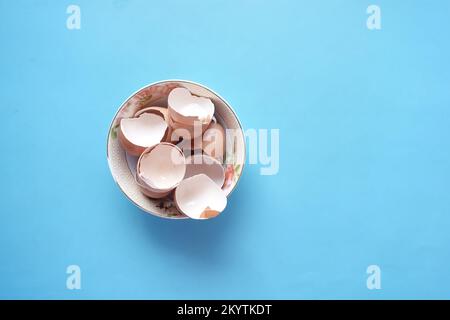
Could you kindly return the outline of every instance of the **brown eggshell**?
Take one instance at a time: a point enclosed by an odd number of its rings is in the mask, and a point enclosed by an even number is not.
[[[202,140],[202,148],[205,153],[223,163],[224,159],[224,151],[226,147],[225,132],[224,128],[220,124],[216,122],[212,122],[208,128],[204,132]]]
[[[204,174],[200,174],[184,179],[175,190],[174,201],[179,211],[191,218],[196,219],[205,219],[217,216],[218,214],[224,210],[227,204],[227,198],[225,193],[214,181]]]
[[[175,120],[171,118],[169,113],[169,126],[171,129],[171,135],[169,138],[170,141],[177,141],[181,138],[184,140],[191,140],[202,135],[204,131],[208,128],[208,124],[202,124],[199,122],[197,122],[193,125],[187,125],[176,122]]]
[[[146,186],[144,182],[143,183],[137,174],[136,176],[136,182],[138,185],[142,193],[147,196],[151,198],[158,199],[162,198],[168,195],[172,190],[162,192],[158,192]]]
[[[146,148],[147,147],[138,146],[133,144],[125,138],[119,125],[118,136],[118,138],[121,145],[124,150],[129,154],[135,156],[139,156]]]
[[[157,114],[144,113],[135,118],[127,118],[121,119],[118,130],[118,138],[121,145],[126,152],[135,156],[140,156],[144,150],[157,144],[167,135],[168,126],[163,117]],[[142,138],[142,133],[145,133],[144,138]]]
[[[145,150],[138,159],[136,171],[136,181],[143,193],[152,198],[161,198],[168,195],[183,179],[186,171],[185,157],[182,151],[176,146],[169,143],[163,142]],[[172,152],[176,152],[174,156],[177,156],[176,163],[171,161]],[[165,183],[165,187],[161,185]],[[162,175],[164,178],[160,179]]]
[[[137,117],[144,113],[151,113],[156,114],[162,116],[165,120],[168,126],[168,128],[164,137],[162,140],[164,142],[177,142],[175,141],[171,141],[170,138],[172,135],[172,129],[170,126],[169,121],[168,108],[161,107],[155,106],[150,106],[152,107],[147,107],[136,112],[134,116],[135,117]]]
[[[215,107],[211,100],[208,98],[196,96],[184,88],[175,88],[169,93],[168,100],[168,114],[173,120],[181,125],[189,126],[193,126],[195,122],[199,122],[203,124],[209,124],[214,114]]]
[[[223,165],[216,159],[208,155],[204,154],[195,154],[186,158],[186,171],[184,179],[197,175],[202,173],[206,175],[217,184],[220,188],[223,186],[225,178],[225,171]]]

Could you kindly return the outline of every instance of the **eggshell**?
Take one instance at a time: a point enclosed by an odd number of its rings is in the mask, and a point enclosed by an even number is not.
[[[207,155],[195,154],[197,155],[188,156],[186,159],[186,168],[185,179],[189,178],[202,173],[208,176],[212,180],[221,188],[223,185],[225,178],[225,173],[224,168],[220,162],[216,159]]]
[[[202,146],[202,141],[201,137],[200,137],[190,140],[182,140],[176,144],[183,152],[186,156],[197,154],[201,154],[203,153]]]
[[[208,124],[196,121],[192,125],[188,125],[181,123],[175,121],[169,114],[168,120],[171,131],[170,141],[176,141],[182,138],[185,140],[190,140],[201,136],[206,129],[208,128]]]
[[[176,122],[182,125],[192,126],[195,122],[199,122],[202,124],[209,124],[214,114],[215,107],[210,99],[203,97],[199,97],[192,95],[190,91],[184,88],[175,88],[169,93],[168,100],[168,112],[170,117]]]
[[[134,156],[139,156],[144,150],[157,144],[163,139],[166,134],[168,126],[163,117],[155,114],[145,113],[135,118],[127,118],[121,119],[118,132],[118,137],[121,144],[125,151]]]
[[[142,193],[147,196],[151,198],[158,199],[168,196],[172,190],[158,192],[148,187],[139,177],[140,176],[136,176],[136,182],[138,185]]]
[[[227,203],[227,199],[224,191],[212,180],[206,174],[198,174],[182,181],[175,190],[175,203],[180,212],[193,219],[206,219],[214,217],[221,213],[225,208]]]
[[[144,113],[153,113],[162,116],[166,121],[167,123],[168,115],[168,109],[166,108],[155,106],[150,106],[152,107],[147,107],[137,111],[134,115],[134,117],[137,117]]]
[[[151,113],[156,114],[162,116],[165,120],[168,126],[166,133],[163,139],[162,140],[163,142],[176,142],[176,140],[172,141],[169,139],[172,135],[172,129],[170,126],[169,122],[168,109],[163,107],[153,106],[149,107],[147,107],[136,112],[134,116],[135,117],[137,117],[144,113]]]
[[[137,164],[136,181],[143,193],[152,198],[160,198],[165,196],[168,194],[181,182],[185,175],[186,167],[186,160],[182,151],[176,146],[172,144],[164,142],[145,150],[140,157]]]
[[[225,132],[224,128],[217,122],[212,122],[209,126],[205,131],[203,135],[202,142],[202,148],[204,152],[210,156],[215,158],[222,163],[224,161],[223,157],[224,155],[224,151],[226,147]]]

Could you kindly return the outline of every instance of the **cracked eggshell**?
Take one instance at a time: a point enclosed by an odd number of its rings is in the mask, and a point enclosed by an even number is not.
[[[214,217],[221,213],[225,208],[227,203],[227,199],[224,191],[212,180],[206,174],[198,174],[182,181],[175,190],[175,203],[180,212],[193,219],[206,219]]]
[[[137,111],[134,115],[134,117],[137,117],[145,113],[151,113],[156,114],[162,116],[168,123],[168,109],[163,107],[153,106],[149,107],[147,107]]]
[[[149,107],[147,107],[140,110],[135,113],[134,117],[137,117],[145,113],[155,114],[160,116],[163,117],[166,122],[168,127],[166,131],[166,133],[163,139],[161,140],[164,142],[176,142],[176,140],[171,140],[170,138],[172,135],[172,129],[170,126],[168,113],[168,109],[163,107],[153,106]]]
[[[169,194],[184,178],[186,169],[186,160],[182,151],[175,145],[164,142],[145,150],[139,158],[136,171],[136,181],[143,193],[148,196],[154,198],[161,198]]]
[[[216,159],[207,155],[198,154],[191,156],[186,157],[186,168],[185,179],[186,179],[199,174],[204,174],[208,176],[212,180],[221,188],[223,186],[225,178],[225,173],[224,168],[220,162]]]
[[[163,117],[162,116],[150,113],[145,113],[135,118],[127,118],[121,119],[118,132],[118,137],[121,144],[127,153],[136,156],[141,155],[144,150],[157,144],[165,137],[168,126]]]
[[[226,142],[225,137],[226,137],[224,128],[220,124],[216,122],[212,122],[203,134],[202,143],[203,152],[210,156],[215,158],[223,164],[224,158],[224,151],[226,147]]]
[[[169,93],[168,100],[168,112],[173,121],[182,125],[193,126],[195,122],[208,125],[214,115],[215,107],[212,101],[208,98],[195,96],[188,90],[184,88],[175,88]]]
[[[159,199],[165,197],[170,194],[170,193],[172,190],[160,192],[155,191],[152,189],[148,188],[148,186],[138,177],[140,176],[136,176],[136,182],[140,189],[142,193],[148,197],[155,199]]]

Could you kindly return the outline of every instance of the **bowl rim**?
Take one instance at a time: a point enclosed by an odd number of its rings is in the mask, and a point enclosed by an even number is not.
[[[109,154],[109,140],[111,131],[115,121],[119,113],[122,109],[125,104],[134,96],[139,92],[149,87],[156,85],[160,85],[166,83],[175,82],[182,83],[186,83],[198,86],[209,91],[220,99],[227,106],[234,116],[237,122],[242,133],[243,139],[243,146],[244,150],[243,161],[241,171],[236,183],[228,194],[227,198],[231,195],[238,185],[242,175],[245,167],[247,154],[247,150],[246,141],[242,124],[239,118],[234,110],[228,102],[223,97],[213,90],[206,86],[197,82],[189,80],[177,79],[167,79],[150,83],[142,87],[135,91],[124,100],[114,115],[112,119],[111,123],[107,132],[106,143],[106,154],[109,170],[112,177],[115,183],[119,188],[120,191],[125,195],[128,200],[143,211],[157,217],[162,218],[174,220],[189,219],[189,217],[183,216],[165,216],[149,210],[143,207],[131,199],[118,182],[112,172]]]

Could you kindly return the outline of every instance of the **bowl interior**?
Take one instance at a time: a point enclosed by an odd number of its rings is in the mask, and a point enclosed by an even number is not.
[[[156,106],[167,107],[167,97],[171,90],[177,87],[183,87],[196,95],[210,98],[215,106],[215,116],[217,120],[227,131],[227,145],[225,159],[225,182],[222,189],[229,195],[235,187],[241,175],[245,159],[245,141],[241,126],[235,114],[229,105],[219,96],[211,90],[201,85],[187,81],[177,80],[170,80],[149,85],[136,92],[122,104],[112,121],[107,140],[107,157],[112,176],[125,195],[136,205],[146,212],[165,218],[186,218],[176,207],[171,196],[161,199],[151,199],[142,194],[137,185],[134,177],[136,169],[137,158],[127,154],[122,148],[117,138],[117,130],[121,119],[131,117],[138,111],[149,106]]]

